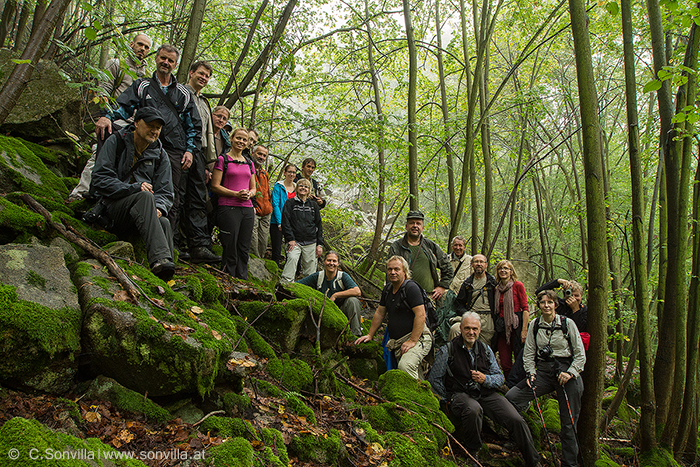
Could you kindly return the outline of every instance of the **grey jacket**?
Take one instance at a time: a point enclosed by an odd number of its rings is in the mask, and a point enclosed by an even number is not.
[[[453,278],[453,270],[447,256],[433,241],[421,236],[421,242],[420,246],[427,256],[429,261],[431,274],[433,279],[434,287],[439,286],[448,289]],[[408,261],[410,266],[411,251],[408,244],[406,233],[404,237],[392,243],[390,247],[388,257],[395,256],[402,256]],[[438,277],[437,269],[441,270]]]
[[[119,199],[141,191],[141,183],[146,182],[152,185],[157,208],[166,216],[172,207],[174,199],[171,168],[169,158],[159,140],[153,143],[144,151],[139,160],[138,165],[130,176],[130,172],[135,155],[133,127],[128,127],[112,135],[106,140],[96,159],[91,182],[91,192],[107,201]],[[121,138],[124,143],[120,144],[117,138]]]

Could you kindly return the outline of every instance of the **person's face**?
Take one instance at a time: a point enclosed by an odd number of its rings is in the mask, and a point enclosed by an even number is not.
[[[248,146],[251,150],[258,142],[258,137],[255,132],[252,131],[248,133]]]
[[[465,251],[466,246],[464,241],[459,240],[455,240],[452,245],[453,251],[456,256],[461,258],[463,255]]]
[[[178,59],[178,55],[174,52],[169,52],[162,49],[157,55],[155,59],[156,63],[157,71],[166,76],[171,74],[177,64]]]
[[[199,91],[205,87],[206,87],[208,83],[211,76],[210,71],[201,65],[197,70],[189,73],[189,83],[191,87],[197,91]]]
[[[547,321],[551,321],[554,316],[556,308],[556,304],[551,298],[547,296],[543,296],[538,302],[538,306],[541,311],[542,315]]]
[[[296,191],[299,196],[305,199],[309,195],[310,191],[310,187],[306,184],[300,184],[298,183],[296,187]]]
[[[424,227],[423,220],[419,219],[409,219],[406,223],[406,230],[411,238],[418,238],[423,233]]]
[[[247,132],[241,131],[236,131],[234,134],[231,142],[233,147],[239,152],[246,148],[248,137]]]
[[[403,283],[406,276],[401,262],[396,260],[387,263],[387,278],[390,282],[395,283]]]
[[[285,178],[287,182],[293,182],[296,176],[297,172],[296,168],[293,166],[289,166],[285,172]]]
[[[498,269],[497,272],[498,276],[501,281],[506,282],[510,280],[512,272],[510,267],[506,264],[502,264]]]
[[[267,160],[268,155],[268,151],[266,148],[262,147],[258,147],[255,152],[254,155],[255,159],[259,165],[264,166]]]
[[[575,289],[573,290],[572,291],[572,296],[578,303],[580,308],[582,301],[582,292],[576,289]]]
[[[303,166],[302,170],[302,174],[305,178],[310,179],[316,167],[315,163],[311,162],[309,162]]]
[[[324,268],[327,275],[333,275],[337,272],[339,264],[338,259],[336,255],[331,254],[326,257],[324,261]]]
[[[480,276],[484,274],[488,265],[485,256],[479,254],[474,256],[472,260],[471,265],[475,275]]]
[[[144,120],[139,120],[134,122],[135,131],[134,129],[135,139],[140,139],[146,141],[149,145],[157,140],[159,136],[161,131],[162,125],[160,121],[145,122]]]
[[[471,347],[475,343],[479,336],[481,328],[480,321],[474,318],[466,318],[461,321],[460,328],[461,334],[464,341]]]
[[[129,44],[133,51],[139,59],[143,60],[150,50],[152,43],[148,36],[143,35],[139,35]]]
[[[222,110],[218,110],[217,112],[213,113],[213,117],[212,122],[215,132],[219,132],[225,126],[229,119],[229,115],[226,111]]]

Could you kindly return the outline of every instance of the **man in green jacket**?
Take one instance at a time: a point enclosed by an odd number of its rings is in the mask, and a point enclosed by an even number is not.
[[[449,287],[454,275],[452,267],[446,254],[432,241],[422,236],[425,216],[421,211],[409,211],[406,220],[406,234],[400,239],[392,243],[389,250],[389,257],[396,255],[404,257],[408,263],[412,274],[412,279],[418,283],[434,301],[439,301]]]

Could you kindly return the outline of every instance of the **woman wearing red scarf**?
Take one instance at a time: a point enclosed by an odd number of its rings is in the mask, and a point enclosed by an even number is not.
[[[517,274],[511,262],[507,260],[501,260],[496,266],[498,284],[495,290],[496,320],[495,327],[500,363],[505,377],[507,377],[513,365],[513,354],[517,355],[526,339],[529,319],[529,313],[527,296],[523,283],[517,280]]]

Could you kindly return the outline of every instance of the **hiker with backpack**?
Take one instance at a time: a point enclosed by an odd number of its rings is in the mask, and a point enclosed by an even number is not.
[[[106,141],[96,160],[91,182],[91,193],[98,198],[98,202],[91,212],[97,217],[103,217],[108,228],[118,234],[136,230],[144,240],[151,271],[163,280],[169,280],[174,274],[172,230],[167,215],[173,204],[174,195],[169,158],[162,146],[159,136],[165,120],[160,111],[152,107],[143,107],[136,112],[133,125],[113,133]]]
[[[417,379],[422,379],[421,364],[432,348],[433,339],[426,320],[426,312],[424,304],[424,291],[415,281],[411,280],[411,272],[408,262],[401,256],[391,256],[386,264],[386,274],[388,282],[382,293],[379,306],[375,312],[368,334],[357,339],[354,344],[358,344],[372,340],[386,316],[388,317],[387,332],[389,339],[386,344],[396,361],[396,366],[391,366],[407,373]]]
[[[582,340],[574,321],[556,313],[558,298],[556,293],[550,289],[539,293],[537,303],[542,315],[531,322],[529,327],[523,355],[523,361],[527,377],[507,392],[506,397],[520,412],[525,411],[533,399],[555,391],[559,406],[561,429],[560,436],[563,454],[562,467],[576,467],[579,448],[575,425],[578,420],[583,384],[580,374],[584,368],[586,357]]]
[[[222,269],[235,277],[246,280],[248,275],[248,269],[249,251],[251,244],[255,213],[251,199],[256,195],[256,189],[255,168],[253,162],[243,156],[242,151],[247,146],[248,136],[247,129],[239,128],[232,133],[231,140],[231,149],[220,156],[214,168],[211,183],[212,192],[217,195],[217,221],[220,231],[220,237],[223,248],[222,263]]]
[[[503,384],[504,378],[491,348],[478,339],[481,330],[480,317],[476,312],[466,312],[461,318],[459,335],[438,350],[428,379],[433,389],[447,404],[448,411],[457,428],[456,436],[472,457],[477,457],[482,444],[481,433],[484,415],[507,429],[515,441],[524,459],[526,467],[539,466],[539,455],[534,445],[532,435],[526,422],[514,407],[497,389]]]
[[[359,287],[348,273],[338,270],[339,264],[339,256],[337,252],[330,250],[325,255],[323,265],[323,270],[307,276],[297,281],[297,282],[313,288],[323,293],[340,308],[349,320],[351,332],[357,337],[362,335],[360,319],[361,309],[361,305],[358,299],[361,295],[361,291]]]

